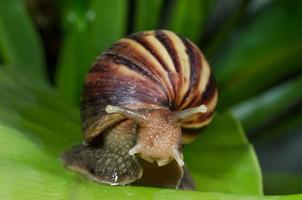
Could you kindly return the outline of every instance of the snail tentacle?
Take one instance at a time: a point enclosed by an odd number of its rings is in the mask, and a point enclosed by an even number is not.
[[[187,118],[195,114],[200,113],[207,113],[208,109],[206,105],[203,104],[197,107],[191,108],[184,109],[186,110],[176,111],[174,112],[175,116],[178,120],[182,120]]]
[[[136,110],[132,110],[132,109],[125,108],[118,106],[107,105],[105,109],[106,112],[109,113],[118,113],[123,115],[128,118],[132,119],[137,122],[140,123],[145,122],[146,120],[146,118],[144,114],[143,113]]]
[[[173,156],[176,161],[180,167],[183,167],[184,165],[183,157],[182,152],[181,154],[177,148],[174,148],[173,151],[174,156]]]
[[[136,145],[132,148],[130,149],[128,153],[130,154],[128,155],[134,155],[138,153],[139,153],[140,149],[141,149],[141,145],[138,144]]]

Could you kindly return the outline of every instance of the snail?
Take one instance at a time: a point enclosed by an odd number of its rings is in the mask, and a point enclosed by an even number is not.
[[[81,117],[84,136],[84,143],[75,146],[63,153],[61,157],[65,166],[70,169],[80,173],[95,181],[112,185],[119,185],[134,184],[173,188],[185,188],[182,183],[190,181],[186,172],[182,150],[184,144],[190,143],[197,135],[194,130],[205,126],[210,123],[215,109],[218,94],[214,79],[209,66],[200,50],[189,40],[167,30],[156,30],[136,33],[121,39],[99,56],[86,76],[83,93],[81,100]]]

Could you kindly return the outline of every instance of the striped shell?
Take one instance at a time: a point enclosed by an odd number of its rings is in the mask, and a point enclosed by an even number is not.
[[[217,100],[217,91],[213,77],[209,66],[200,50],[191,42],[187,39],[179,36],[172,32],[163,30],[136,33],[120,40],[99,57],[88,74],[84,86],[84,90],[81,102],[81,115],[86,143],[89,143],[107,128],[124,119],[124,117],[118,114],[107,114],[104,108],[108,105],[115,105],[127,108],[166,108],[172,111],[176,111],[205,104],[208,108],[207,114],[195,114],[182,122],[182,128],[199,128],[208,124],[212,117]],[[183,138],[185,143],[193,135],[183,131]]]

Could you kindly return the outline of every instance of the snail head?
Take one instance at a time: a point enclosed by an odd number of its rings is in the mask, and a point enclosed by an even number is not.
[[[184,164],[183,157],[181,149],[182,147],[181,140],[182,138],[181,121],[191,116],[192,115],[200,112],[203,113],[207,112],[207,107],[203,105],[194,108],[190,108],[180,111],[171,111],[167,109],[160,108],[152,109],[134,109],[124,108],[117,106],[108,105],[106,108],[106,113],[118,113],[134,121],[138,124],[138,135],[137,142],[135,146],[128,151],[131,156],[136,154],[145,160],[152,163],[152,162],[156,161],[159,166],[162,166],[168,164],[173,160],[175,160],[181,168]]]

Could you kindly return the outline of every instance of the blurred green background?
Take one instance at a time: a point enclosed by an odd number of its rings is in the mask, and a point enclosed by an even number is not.
[[[118,39],[132,32],[155,29],[168,29],[188,38],[197,44],[205,55],[214,71],[219,90],[218,114],[230,111],[241,124],[250,142],[254,145],[263,174],[264,194],[283,194],[302,193],[302,45],[302,1],[294,0],[202,0],[63,0],[0,0],[0,7],[0,120],[8,127],[15,127],[15,122],[21,115],[23,120],[19,130],[26,132],[28,127],[35,132],[42,132],[47,135],[47,127],[58,128],[57,132],[75,130],[79,131],[78,107],[84,76],[96,57]],[[27,110],[24,105],[28,102],[36,103],[40,108]],[[51,112],[60,110],[61,114],[59,118]],[[59,138],[64,142],[64,134],[59,134]],[[44,124],[45,130],[37,125]],[[56,127],[58,121],[64,124]],[[44,121],[38,117],[48,119]]]

